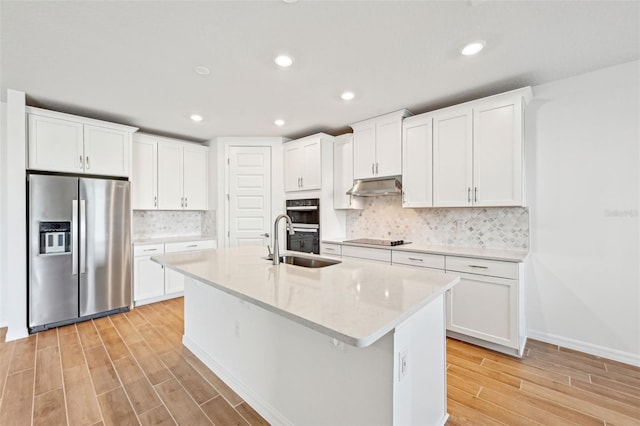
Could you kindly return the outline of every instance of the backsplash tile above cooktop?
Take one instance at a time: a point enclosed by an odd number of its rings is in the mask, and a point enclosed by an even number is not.
[[[403,209],[400,196],[381,196],[379,197],[368,197],[363,210],[347,211],[347,239],[360,238],[401,239],[423,244],[439,244],[482,248],[527,250],[529,246],[529,218],[528,209],[520,207],[500,208],[449,208]]]

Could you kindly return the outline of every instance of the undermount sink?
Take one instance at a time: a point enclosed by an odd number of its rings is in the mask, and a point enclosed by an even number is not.
[[[283,263],[309,268],[319,268],[334,265],[342,262],[341,261],[323,258],[315,258],[292,255],[284,255],[280,257],[280,262]],[[267,260],[272,260],[272,257],[266,257]]]

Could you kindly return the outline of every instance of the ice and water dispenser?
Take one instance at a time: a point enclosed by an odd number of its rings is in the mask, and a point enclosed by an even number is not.
[[[40,254],[53,254],[70,253],[71,249],[71,222],[40,222],[39,228],[40,238]]]

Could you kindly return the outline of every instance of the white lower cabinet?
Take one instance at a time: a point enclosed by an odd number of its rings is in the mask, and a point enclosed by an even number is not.
[[[216,248],[216,240],[199,240],[193,241],[134,245],[134,305],[138,306],[159,301],[181,296],[184,289],[184,275],[171,269],[165,268],[161,265],[151,260],[151,256],[196,250]]]
[[[321,242],[320,254],[327,257],[340,258],[342,257],[342,246],[339,244],[334,244]]]
[[[513,355],[522,356],[525,341],[523,298],[521,270],[521,264],[516,263],[446,256],[446,273],[461,276],[460,282],[446,293],[447,310],[446,323],[449,336]]]

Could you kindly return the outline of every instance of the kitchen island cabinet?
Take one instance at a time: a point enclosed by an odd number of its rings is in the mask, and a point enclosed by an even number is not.
[[[185,329],[183,343],[268,421],[273,424],[338,425],[344,424],[391,425],[419,424],[442,425],[447,421],[446,407],[444,293],[458,282],[458,278],[434,271],[381,264],[349,259],[327,267],[314,269],[285,264],[275,266],[263,257],[263,250],[258,247],[239,247],[153,257],[152,259],[187,276],[185,291]]]

